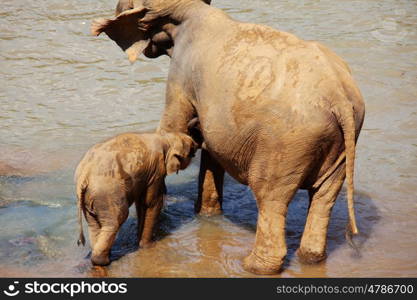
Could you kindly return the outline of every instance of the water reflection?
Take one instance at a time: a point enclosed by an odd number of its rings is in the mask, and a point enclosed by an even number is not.
[[[93,1],[76,0],[68,2],[53,0],[30,2],[3,0],[0,27],[0,276],[99,276],[233,277],[254,276],[242,270],[241,261],[253,247],[257,210],[251,191],[228,178],[225,187],[224,215],[213,218],[199,218],[194,215],[193,205],[196,195],[197,160],[187,171],[168,178],[169,195],[155,246],[149,249],[136,249],[136,219],[132,216],[123,227],[113,250],[113,264],[105,268],[93,268],[87,258],[89,247],[76,247],[77,227],[73,175],[74,169],[85,150],[95,143],[120,132],[149,130],[156,127],[163,109],[165,84],[169,59],[150,60],[142,58],[134,65],[130,65],[122,52],[105,38],[89,37],[90,19],[112,15],[114,5],[107,0]],[[347,219],[344,192],[340,195],[334,208],[328,235],[328,260],[318,265],[304,265],[299,262],[295,252],[299,244],[307,211],[307,194],[301,191],[291,204],[287,222],[288,254],[281,277],[361,276],[366,277],[417,276],[416,227],[417,121],[417,68],[417,7],[413,1],[315,1],[219,0],[213,2],[237,19],[264,24],[294,33],[302,38],[318,40],[329,46],[349,63],[366,101],[367,115],[358,145],[355,176],[357,217],[361,235],[354,239],[360,248],[360,257],[347,245],[344,236]],[[346,16],[354,16],[347,23]]]

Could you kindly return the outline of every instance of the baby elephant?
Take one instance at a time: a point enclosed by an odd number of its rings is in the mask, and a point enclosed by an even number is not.
[[[166,189],[164,181],[166,175],[185,169],[189,164],[198,146],[189,135],[181,133],[147,133],[143,134],[131,133],[125,133],[93,146],[85,155],[78,166],[75,175],[76,187],[78,202],[78,214],[80,229],[78,244],[86,245],[82,227],[82,212],[87,220],[92,251],[91,261],[95,265],[106,265],[110,264],[109,253],[117,233],[120,227],[128,217],[129,207],[135,202],[138,219],[138,239],[140,247],[145,247],[151,243],[153,229],[163,205],[163,199]]]

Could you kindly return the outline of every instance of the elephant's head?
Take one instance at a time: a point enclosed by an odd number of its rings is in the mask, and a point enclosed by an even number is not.
[[[177,172],[186,168],[190,164],[191,160],[195,153],[198,148],[198,146],[191,137],[185,134],[181,133],[161,133],[167,149],[165,152],[165,165],[167,174],[171,174]]]
[[[211,0],[120,0],[116,7],[116,17],[109,19],[97,19],[93,21],[91,28],[92,34],[96,36],[104,32],[122,48],[128,56],[129,61],[134,62],[141,53],[150,58],[154,58],[165,54],[171,56],[174,45],[174,38],[176,27],[181,23],[184,12],[188,10],[192,3],[203,2],[210,4]]]

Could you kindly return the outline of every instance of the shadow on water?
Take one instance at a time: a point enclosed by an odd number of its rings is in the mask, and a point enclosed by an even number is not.
[[[239,184],[227,176],[225,182],[223,207],[224,211],[223,216],[212,218],[199,217],[194,214],[194,200],[197,194],[197,180],[178,184],[168,184],[168,194],[164,209],[160,218],[160,225],[155,237],[156,240],[162,240],[184,225],[197,219],[201,222],[223,222],[228,221],[247,231],[255,233],[258,212],[256,204],[251,191],[248,187]],[[303,232],[308,210],[308,193],[304,191],[299,191],[290,204],[287,217],[286,239],[288,248],[288,252],[284,266],[284,270],[288,268],[295,256]],[[356,215],[360,232],[358,236],[353,239],[359,250],[365,249],[367,239],[371,236],[374,227],[380,218],[378,210],[370,197],[358,191],[355,194],[355,201]],[[328,241],[327,252],[328,256],[342,246],[346,245],[345,230],[348,221],[345,190],[340,193],[333,210],[328,232]],[[121,228],[111,253],[111,261],[117,260],[130,253],[138,250],[137,244],[136,225],[138,220],[134,217],[130,217]],[[352,256],[361,255],[352,249]]]
[[[245,186],[240,186],[236,183],[225,186],[225,199],[223,205],[225,217],[235,224],[251,231],[256,232],[256,227],[258,211],[256,202],[249,188]],[[298,249],[303,232],[308,212],[309,202],[308,192],[304,190],[299,190],[289,205],[286,222],[286,241],[288,249],[284,269],[288,268],[290,262],[296,255],[296,250]],[[356,215],[359,231],[359,235],[353,237],[353,242],[359,251],[352,248],[352,256],[361,257],[361,250],[365,248],[366,242],[371,235],[374,227],[380,219],[378,208],[374,204],[371,198],[366,194],[359,191],[355,191],[355,207]],[[328,240],[327,245],[327,256],[339,248],[347,243],[345,235],[348,222],[348,212],[345,188],[340,193],[333,208],[327,235]]]
[[[196,217],[194,213],[194,204],[193,200],[197,191],[197,180],[192,180],[194,181],[172,185],[167,185],[167,195],[165,201],[165,205],[160,217],[158,228],[155,233],[154,239],[158,241],[169,235],[183,225],[189,223]],[[112,248],[110,258],[112,262],[130,253],[138,250],[137,227],[137,217],[130,216],[122,226],[119,232],[115,242]],[[130,215],[134,215],[134,208],[132,205]]]

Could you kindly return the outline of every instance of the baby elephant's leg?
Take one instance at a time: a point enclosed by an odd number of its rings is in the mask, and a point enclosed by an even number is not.
[[[92,255],[91,260],[94,265],[108,265],[110,262],[110,252],[118,232],[121,226],[127,219],[129,211],[128,203],[122,194],[113,193],[102,198],[96,206],[97,220],[100,225],[99,233],[96,237],[96,240],[92,250]]]
[[[91,248],[94,249],[95,246],[97,242],[98,237],[100,233],[100,229],[101,227],[99,223],[95,217],[88,211],[84,211],[86,212],[84,213],[89,229],[89,236]]]
[[[143,248],[149,247],[152,243],[152,237],[154,228],[160,214],[161,210],[163,206],[163,198],[166,190],[165,185],[163,180],[162,180],[148,187],[141,200],[136,202],[136,207],[138,214],[138,238],[139,246]]]

